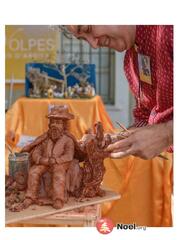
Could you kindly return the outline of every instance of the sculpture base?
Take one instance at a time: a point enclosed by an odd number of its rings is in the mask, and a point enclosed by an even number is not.
[[[62,209],[54,209],[53,207],[49,206],[43,206],[33,205],[24,210],[20,212],[12,212],[7,209],[6,210],[6,214],[5,223],[7,224],[12,223],[16,223],[21,222],[25,220],[31,219],[48,216],[54,214],[60,213],[83,207],[90,206],[88,205],[100,204],[104,202],[120,199],[120,195],[112,191],[105,189],[104,189],[106,193],[104,197],[100,197],[88,198],[81,200],[83,201],[78,201],[78,200],[74,198],[70,198],[68,202],[69,203],[66,203]]]

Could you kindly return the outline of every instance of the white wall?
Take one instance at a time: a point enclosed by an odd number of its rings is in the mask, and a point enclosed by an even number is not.
[[[134,103],[134,99],[132,96],[131,92],[129,91],[128,82],[125,75],[123,66],[124,64],[124,52],[122,53],[116,52],[115,55],[115,105],[113,106],[106,105],[106,109],[110,116],[113,123],[116,128],[117,126],[115,122],[117,121],[121,123],[125,126],[128,127],[132,122],[132,110]]]

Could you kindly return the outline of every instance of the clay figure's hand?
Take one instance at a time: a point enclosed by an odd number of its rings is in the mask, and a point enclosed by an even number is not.
[[[173,126],[172,121],[168,121],[170,122],[159,124],[155,124],[150,126],[142,127],[138,128],[135,130],[126,138],[108,146],[106,150],[110,153],[110,157],[115,158],[120,158],[124,157],[128,155],[134,155],[140,157],[144,159],[151,159],[156,156],[158,156],[161,152],[165,150],[172,144],[173,136]]]
[[[41,157],[38,164],[44,165],[48,166],[49,164],[48,158],[44,157]]]
[[[40,162],[40,160],[38,159],[33,159],[33,161],[37,166]]]
[[[56,159],[54,157],[50,157],[49,160],[49,165],[53,165],[56,164]]]

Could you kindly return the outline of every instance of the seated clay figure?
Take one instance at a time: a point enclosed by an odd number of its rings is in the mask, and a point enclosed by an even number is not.
[[[25,208],[34,203],[44,204],[39,197],[40,183],[42,176],[47,172],[49,172],[51,176],[51,184],[49,188],[45,189],[50,191],[46,194],[50,197],[50,202],[54,208],[58,209],[62,208],[67,197],[65,192],[67,191],[66,186],[68,187],[70,192],[70,184],[66,184],[66,178],[70,181],[72,174],[76,174],[72,170],[73,167],[77,172],[76,177],[77,179],[77,175],[81,177],[79,165],[76,160],[74,163],[74,142],[68,134],[67,128],[67,121],[73,119],[75,116],[68,112],[67,106],[55,106],[51,111],[47,117],[49,118],[49,130],[45,133],[37,138],[34,142],[27,146],[22,149],[22,152],[29,152],[30,156],[31,166],[29,170],[28,176],[27,189],[24,202],[11,209],[15,211],[19,211]],[[74,182],[74,187],[79,187],[75,185],[77,185],[79,181]]]

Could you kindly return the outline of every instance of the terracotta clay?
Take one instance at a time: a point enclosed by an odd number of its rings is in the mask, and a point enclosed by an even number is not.
[[[10,176],[6,176],[5,183],[6,181],[5,188],[5,192],[6,196],[5,201],[6,208],[12,209],[17,203],[21,203],[24,200],[25,196],[25,190],[26,186],[25,179],[23,175],[24,174],[19,173],[19,174],[14,177],[16,178],[14,178]]]
[[[41,205],[51,205],[55,208],[58,209],[62,208],[65,202],[67,202],[69,197],[72,196],[79,200],[90,198],[97,196],[102,196],[106,193],[101,189],[101,185],[105,171],[104,160],[109,155],[105,150],[108,145],[115,141],[121,139],[120,135],[113,137],[109,134],[105,134],[101,122],[96,123],[94,127],[94,131],[91,129],[87,130],[82,139],[78,141],[68,130],[67,124],[69,120],[73,119],[75,116],[68,112],[68,107],[59,105],[52,108],[48,116],[49,120],[49,127],[48,131],[41,135],[31,144],[23,148],[21,152],[28,152],[30,164],[28,175],[27,185],[25,193],[25,198],[20,203],[16,204],[16,201],[11,200],[9,201],[8,208],[13,211],[21,211],[34,203]],[[19,191],[23,192],[25,186],[23,176],[17,176],[19,187]]]
[[[103,161],[108,155],[109,154],[103,150],[107,147],[107,138],[104,137],[104,133],[102,125],[99,121],[98,123],[95,124],[95,130],[94,134],[90,129],[83,137],[79,142],[81,149],[84,153],[85,155],[83,171],[83,176],[81,188],[79,192],[79,198],[81,199],[89,197],[102,196],[103,196],[105,191],[101,190],[100,186],[102,182],[105,171],[105,169]],[[109,141],[108,144],[110,143]]]
[[[47,116],[50,120],[49,124],[49,128],[48,132],[44,134],[39,137],[31,144],[26,147],[21,151],[25,152],[29,152],[30,154],[31,167],[30,167],[28,176],[26,196],[24,202],[18,205],[12,210],[19,211],[27,207],[33,203],[38,203],[43,204],[43,201],[39,199],[39,195],[40,187],[41,180],[44,174],[48,172],[51,176],[51,185],[49,188],[46,186],[47,195],[51,200],[52,206],[57,209],[62,208],[65,201],[65,194],[66,176],[68,171],[71,167],[74,155],[74,143],[72,139],[66,134],[66,129],[67,121],[73,119],[74,117],[70,112],[69,114],[67,107],[63,106],[57,106],[51,109],[51,113]]]

